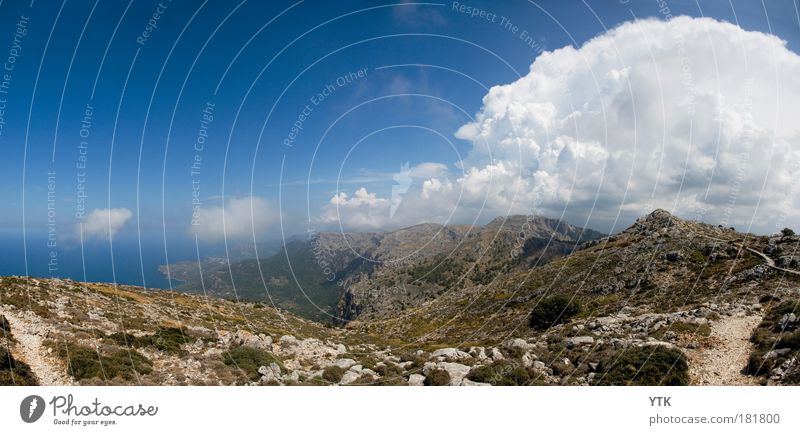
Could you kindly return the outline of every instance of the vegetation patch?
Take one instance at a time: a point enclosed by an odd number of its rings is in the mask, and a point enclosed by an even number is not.
[[[580,311],[580,307],[579,303],[568,296],[564,295],[554,295],[540,300],[531,313],[529,323],[531,328],[542,330],[558,324],[564,323],[574,316]]]
[[[345,372],[344,368],[334,365],[324,368],[322,375],[322,379],[331,383],[336,383],[340,382]]]
[[[514,386],[529,385],[531,382],[531,373],[520,364],[513,360],[499,360],[487,365],[476,367],[471,370],[467,376],[468,379],[477,382],[487,383],[497,386]]]
[[[0,386],[32,386],[39,385],[32,371],[28,365],[23,362],[16,360],[6,348],[0,348]]]
[[[678,335],[698,335],[708,337],[711,333],[711,329],[708,323],[699,324],[694,324],[686,322],[674,322],[668,326],[662,327],[653,333],[653,337],[660,339],[668,332],[672,332]]]
[[[1,315],[0,316],[0,338],[10,339],[11,337],[11,330],[10,325],[8,321],[5,316]]]
[[[153,347],[163,352],[174,353],[180,353],[182,345],[190,343],[190,336],[186,330],[181,328],[170,327],[160,329],[153,334],[141,336],[136,336],[123,332],[111,334],[108,338],[112,340],[119,345],[126,346],[131,346],[136,348],[149,347]]]
[[[286,370],[282,362],[273,354],[265,350],[247,346],[238,346],[230,349],[224,356],[224,363],[229,366],[236,366],[247,375],[248,379],[254,381],[258,381],[261,376],[257,370],[262,366],[268,366],[272,363],[276,363],[282,370]]]
[[[4,304],[11,305],[22,311],[31,311],[37,315],[44,318],[50,318],[52,314],[50,310],[37,296],[38,287],[31,287],[23,290],[18,287],[5,287],[0,298],[0,304]]]
[[[800,301],[792,300],[787,300],[775,306],[768,311],[761,323],[752,334],[751,339],[755,347],[749,358],[745,371],[748,374],[757,376],[768,375],[786,361],[800,356],[800,314]],[[796,370],[789,372],[782,382],[794,384],[800,382],[800,371]]]
[[[690,381],[687,359],[681,351],[663,346],[649,346],[624,349],[620,353],[614,354],[601,361],[596,380],[597,385],[604,385],[677,386],[688,385]]]
[[[450,384],[451,378],[449,374],[446,370],[440,369],[434,369],[429,373],[424,382],[424,385],[429,386],[446,386]]]
[[[58,349],[58,354],[67,365],[67,372],[77,381],[84,379],[96,379],[108,381],[118,377],[127,381],[136,380],[139,375],[151,374],[152,370],[152,362],[134,349],[96,349],[86,346],[69,343],[62,345],[52,345]]]

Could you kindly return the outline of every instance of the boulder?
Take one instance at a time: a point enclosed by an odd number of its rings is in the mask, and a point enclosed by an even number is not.
[[[275,382],[281,382],[282,378],[281,369],[276,363],[272,363],[268,366],[262,366],[258,369],[258,373],[262,375],[260,380],[264,383]]]
[[[571,348],[573,347],[587,345],[592,345],[594,342],[594,338],[590,336],[578,336],[576,337],[572,337],[567,340],[567,347]]]
[[[451,381],[450,382],[450,386],[456,386],[460,385],[463,380],[471,370],[471,367],[463,364],[447,362],[441,362],[437,364],[437,367],[446,371],[447,371],[450,376]]]
[[[411,386],[424,386],[425,376],[419,374],[411,374],[409,377],[408,381],[408,385]]]
[[[493,347],[490,351],[489,356],[491,359],[496,361],[505,359],[505,358],[501,351],[495,347]]]
[[[521,359],[523,366],[527,368],[532,366],[537,359],[538,359],[536,355],[535,355],[530,352],[526,352],[521,358]]]
[[[339,383],[341,385],[347,385],[353,382],[358,379],[361,375],[361,373],[356,371],[351,370],[347,370],[349,371],[345,372],[341,379]]]
[[[764,360],[767,360],[772,359],[789,353],[793,350],[790,348],[783,348],[779,349],[776,349],[769,352],[764,356]]]
[[[446,360],[454,360],[456,361],[466,359],[471,357],[471,355],[467,353],[457,349],[453,348],[444,348],[442,349],[438,349],[432,352],[430,356],[433,358],[442,358]]]
[[[235,345],[252,347],[271,351],[273,342],[271,336],[263,334],[259,334],[257,335],[245,330],[239,330],[232,336],[231,340]]]
[[[798,317],[793,313],[784,314],[779,322],[779,325],[782,331],[790,331],[796,329],[798,326]]]
[[[293,371],[284,376],[282,381],[287,382],[298,382],[299,380],[299,374],[297,371]]]
[[[484,360],[488,358],[484,347],[476,347],[474,346],[469,349],[469,354],[474,358],[479,361],[480,361]]]
[[[783,268],[792,268],[800,266],[800,256],[780,256],[776,262],[776,266]]]
[[[516,348],[524,350],[530,350],[533,346],[527,343],[524,339],[519,338],[515,338],[507,341],[503,344],[507,348]]]
[[[352,359],[348,358],[343,358],[341,359],[337,359],[333,364],[343,369],[348,369],[353,366],[356,365],[356,361]]]
[[[437,364],[432,362],[426,362],[423,366],[422,372],[425,376],[429,375],[431,371],[435,370],[437,368]]]

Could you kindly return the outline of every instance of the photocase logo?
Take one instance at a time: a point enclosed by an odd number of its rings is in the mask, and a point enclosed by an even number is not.
[[[32,395],[23,399],[20,406],[20,415],[23,421],[27,423],[32,423],[37,421],[43,414],[45,410],[45,402],[43,398],[37,395]]]
[[[402,202],[404,196],[410,188],[413,181],[409,167],[409,162],[407,162],[401,166],[399,172],[393,175],[393,179],[396,184],[392,185],[390,215],[390,220],[394,216],[398,208]]]

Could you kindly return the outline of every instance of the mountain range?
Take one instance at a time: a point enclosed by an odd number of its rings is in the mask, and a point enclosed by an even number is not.
[[[185,280],[178,293],[126,286],[23,277],[0,277],[0,327],[2,334],[0,384],[84,384],[419,385],[800,385],[800,318],[797,314],[800,285],[800,239],[790,228],[769,236],[742,233],[730,228],[682,219],[658,209],[617,234],[607,235],[539,216],[510,216],[479,227],[425,224],[383,233],[321,233],[287,242],[278,253],[261,260],[210,259],[200,264],[169,265],[171,275]]]

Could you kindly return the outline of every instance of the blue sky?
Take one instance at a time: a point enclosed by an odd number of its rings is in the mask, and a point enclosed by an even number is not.
[[[455,134],[482,111],[489,87],[520,80],[540,53],[571,45],[576,47],[633,18],[667,18],[658,1],[514,2],[477,1],[409,4],[360,1],[246,2],[198,1],[80,1],[3,1],[0,5],[0,53],[7,58],[21,17],[29,17],[10,79],[0,143],[0,193],[4,201],[0,232],[17,241],[23,229],[34,235],[48,232],[48,184],[54,184],[54,225],[63,247],[76,236],[78,193],[85,194],[86,210],[128,210],[131,215],[99,213],[98,239],[137,236],[180,244],[192,243],[192,194],[198,194],[204,219],[213,220],[225,200],[257,198],[255,230],[260,238],[340,227],[351,230],[393,227],[392,223],[355,220],[343,224],[331,208],[334,195],[344,192],[352,199],[364,188],[366,204],[386,204],[404,162],[416,170],[408,195],[417,195],[423,211],[436,197],[419,197],[424,180],[454,181],[468,169],[457,162],[475,154],[476,141]],[[789,0],[762,2],[746,1],[666,1],[671,16],[707,17],[735,23],[745,30],[777,35],[793,53],[800,51],[800,26],[796,4]],[[597,195],[594,201],[595,226],[607,231],[629,224],[639,211],[625,207],[625,199]],[[523,200],[519,204],[429,216],[433,220],[467,222],[488,220],[506,210],[514,212],[533,208]],[[85,186],[80,186],[79,147],[87,105],[93,109],[86,152]],[[544,211],[578,220],[587,210],[548,205]],[[208,135],[201,152],[193,149],[206,109],[214,118],[203,126]],[[241,216],[229,216],[231,237],[248,236],[253,228],[235,232]],[[394,227],[426,220],[426,214],[411,213]],[[202,229],[200,241],[219,242],[212,230]],[[189,169],[198,154],[203,162],[194,178]],[[295,125],[301,128],[289,148],[284,143]],[[148,38],[140,39],[158,10]],[[328,97],[311,100],[327,88]],[[469,16],[472,10],[484,11],[484,16]],[[720,192],[719,207],[724,206],[725,192]],[[756,227],[764,233],[767,227],[760,220]]]

